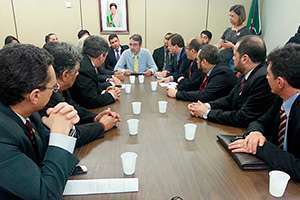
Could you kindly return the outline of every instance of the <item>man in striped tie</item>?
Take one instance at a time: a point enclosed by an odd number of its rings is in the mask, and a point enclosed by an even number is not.
[[[268,59],[267,79],[273,93],[277,94],[278,96],[273,105],[264,115],[257,120],[251,123],[247,129],[245,135],[245,139],[238,140],[230,144],[229,148],[234,152],[241,152],[254,154],[263,160],[269,165],[271,169],[283,170],[296,180],[300,181],[300,105],[300,45],[288,45],[280,49],[275,50],[269,54]]]

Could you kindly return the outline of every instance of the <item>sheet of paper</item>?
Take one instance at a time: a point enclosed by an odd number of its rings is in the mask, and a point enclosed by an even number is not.
[[[179,85],[175,82],[170,82],[168,83],[160,83],[158,84],[162,87],[167,87],[170,88],[168,87],[176,88],[177,85]]]
[[[98,179],[76,180],[68,180],[66,185],[65,188],[63,195],[84,195],[93,194],[112,193],[116,193],[133,192],[137,192],[139,188],[138,187],[138,178],[117,178],[113,179]]]

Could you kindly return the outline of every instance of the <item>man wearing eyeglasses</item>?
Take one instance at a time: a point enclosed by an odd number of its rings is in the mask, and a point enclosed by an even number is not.
[[[61,199],[66,182],[78,162],[77,158],[72,154],[77,140],[72,129],[79,120],[76,109],[66,103],[61,103],[47,110],[47,116],[43,117],[43,122],[47,125],[50,131],[42,124],[42,121],[37,111],[41,110],[48,102],[53,92],[59,89],[52,64],[53,62],[51,55],[44,50],[32,45],[18,44],[6,47],[0,50],[0,157],[0,199]]]
[[[146,76],[150,76],[154,74],[157,70],[157,67],[155,63],[149,50],[144,48],[142,48],[142,37],[137,34],[133,34],[129,39],[129,49],[125,50],[118,61],[115,67],[115,71],[120,71],[125,73],[125,75],[129,75],[133,73],[138,74],[143,74]]]
[[[46,113],[47,108],[52,107],[56,105],[61,102],[66,102],[73,106],[78,112],[80,119],[79,123],[75,126],[77,134],[79,134],[81,139],[77,144],[76,147],[83,145],[96,139],[104,136],[105,131],[107,131],[115,127],[120,118],[119,114],[111,111],[111,109],[107,109],[100,113],[96,114],[87,110],[79,105],[72,99],[68,89],[73,85],[75,80],[79,73],[80,64],[81,56],[78,50],[73,46],[69,44],[65,43],[52,43],[44,45],[44,47],[54,58],[54,63],[53,65],[60,88],[58,91],[53,93],[48,103],[42,111],[40,112],[43,117]]]

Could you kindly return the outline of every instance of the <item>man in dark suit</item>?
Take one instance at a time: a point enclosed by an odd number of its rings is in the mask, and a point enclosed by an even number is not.
[[[292,43],[300,44],[300,24],[299,26],[296,34],[288,40],[287,44]]]
[[[178,78],[177,83],[178,83],[177,88],[179,90],[190,91],[198,89],[204,78],[204,74],[201,69],[202,68],[199,69],[197,64],[198,50],[199,52],[201,46],[198,41],[197,39],[192,39],[189,43],[187,47],[185,49],[187,57],[190,62],[190,64],[188,70]]]
[[[172,33],[166,33],[164,37],[164,45],[159,48],[158,48],[153,51],[153,55],[152,55],[155,62],[158,68],[158,71],[162,71],[164,70],[171,64],[173,57],[169,51],[168,48],[168,41],[172,35]]]
[[[245,139],[238,140],[229,145],[229,148],[234,152],[241,152],[253,154],[265,161],[272,170],[281,170],[287,173],[293,178],[300,181],[300,105],[300,84],[299,80],[300,76],[300,45],[288,45],[280,49],[275,50],[268,55],[268,69],[267,78],[272,91],[274,93],[278,95],[272,107],[261,117],[249,125],[245,133]]]
[[[104,83],[99,80],[98,70],[102,65],[107,57],[107,53],[109,48],[108,43],[102,38],[98,36],[90,36],[85,40],[82,52],[83,54],[83,58],[81,61],[79,74],[74,84],[70,90],[72,96],[74,100],[82,106],[88,108],[95,108],[111,104],[118,100],[121,92],[119,88],[115,87],[111,87],[111,82]]]
[[[180,34],[173,34],[170,38],[168,42],[168,49],[171,54],[175,57],[175,63],[173,63],[169,66],[167,66],[166,70],[160,73],[155,74],[158,77],[166,77],[161,80],[161,82],[166,82],[164,83],[170,82],[172,81],[177,82],[178,78],[186,74],[189,68],[190,62],[187,57],[185,50],[185,45],[184,40]]]
[[[191,101],[197,102],[198,100],[204,102],[212,101],[222,97],[228,95],[236,83],[236,79],[233,73],[228,66],[223,64],[219,63],[218,48],[212,45],[204,45],[198,55],[198,65],[201,70],[205,73],[205,77],[200,85],[199,84],[197,90],[191,91],[177,90],[172,88],[168,89],[168,96],[178,99],[178,100]]]
[[[40,113],[44,117],[48,108],[56,106],[59,102],[66,102],[74,107],[77,111],[80,118],[79,123],[75,127],[77,132],[81,135],[85,135],[86,141],[81,141],[76,146],[80,146],[89,142],[96,139],[104,136],[104,132],[109,130],[114,127],[119,120],[119,114],[115,113],[108,109],[98,114],[93,113],[84,108],[79,105],[72,99],[70,94],[68,90],[73,85],[76,78],[79,73],[81,55],[75,47],[66,43],[50,43],[46,44],[44,48],[53,56],[54,60],[53,66],[56,74],[57,81],[60,86],[59,91],[53,93],[48,103],[45,107]]]
[[[246,36],[235,45],[233,59],[237,70],[243,74],[239,81],[228,95],[219,99],[207,103],[201,102],[189,104],[188,109],[193,116],[200,117],[218,123],[239,127],[247,127],[249,123],[255,120],[260,116],[272,105],[274,96],[271,92],[266,77],[266,64],[265,66],[266,49],[264,41],[259,36]]]
[[[73,153],[76,141],[76,131],[71,131],[73,126],[80,120],[75,109],[66,103],[60,103],[56,107],[47,109],[47,116],[43,118],[43,122],[48,126],[49,130],[43,125],[40,117],[37,112],[46,105],[53,92],[58,90],[59,86],[57,83],[54,70],[52,66],[52,57],[44,50],[32,45],[17,44],[6,47],[0,50],[0,156],[0,199],[62,199],[62,195],[66,183],[70,175],[78,162]]]

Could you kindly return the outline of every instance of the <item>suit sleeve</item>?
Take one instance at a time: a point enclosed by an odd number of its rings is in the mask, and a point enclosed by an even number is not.
[[[231,109],[226,111],[223,107],[218,107],[222,109],[215,109],[215,104],[210,104],[212,108],[208,115],[208,119],[211,121],[223,124],[231,125],[241,127],[247,127],[250,122],[254,121],[257,117],[261,115],[263,111],[261,110],[262,102],[266,102],[264,106],[265,107],[269,106],[272,102],[271,100],[273,96],[270,92],[267,81],[265,77],[261,77],[255,82],[256,83],[252,86],[253,90],[247,99],[243,104],[240,109],[236,110]],[[229,104],[233,99],[225,97],[224,104],[227,108]]]
[[[115,101],[112,95],[108,93],[100,94],[101,90],[98,86],[92,79],[87,77],[83,75],[79,75],[76,81],[76,84],[79,95],[80,100],[80,104],[87,108],[95,108],[103,106],[108,105],[115,102]]]
[[[18,146],[0,141],[0,165],[1,169],[0,178],[0,187],[23,199],[32,199],[36,200],[45,199],[61,199],[64,188],[69,176],[70,176],[78,161],[74,156],[65,150],[54,146],[49,146],[40,167],[21,151]]]
[[[256,156],[263,160],[268,164],[271,169],[275,170],[279,170],[283,171],[287,173],[294,179],[298,181],[300,181],[300,159],[295,157],[294,155],[288,152],[282,150],[273,144],[269,142],[267,142],[262,146],[264,147],[258,147],[257,151]]]

